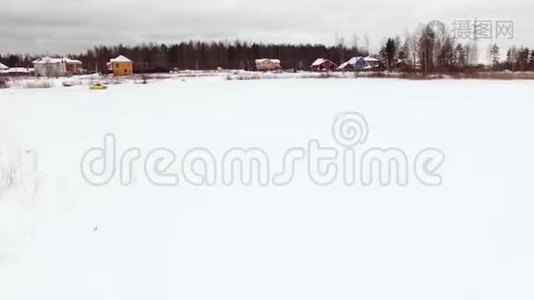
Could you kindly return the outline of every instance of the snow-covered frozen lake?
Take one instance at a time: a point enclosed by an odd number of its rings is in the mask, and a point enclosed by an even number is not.
[[[498,81],[452,80],[416,81],[389,79],[297,79],[230,81],[216,77],[162,80],[144,85],[128,84],[112,85],[104,91],[91,91],[85,86],[28,89],[16,88],[0,90],[0,168],[0,299],[18,300],[109,299],[266,299],[531,299],[534,295],[534,192],[531,185],[534,178],[534,83],[530,81]],[[255,148],[268,155],[271,176],[284,170],[288,148],[309,151],[310,140],[337,152],[339,159],[349,147],[358,158],[371,149],[396,149],[407,158],[405,185],[365,183],[364,172],[349,185],[342,178],[342,168],[333,182],[321,185],[310,179],[310,153],[296,163],[291,181],[280,186],[269,175],[269,184],[224,184],[224,156],[228,149]],[[89,149],[103,147],[106,133],[115,140],[114,173],[107,184],[95,187],[84,178],[82,158]],[[215,174],[212,185],[197,186],[181,173],[188,152],[197,149],[213,154]],[[344,146],[336,139],[335,122],[341,116],[361,116],[367,125],[366,138],[356,145]],[[441,184],[424,184],[417,175],[417,155],[424,149],[440,150],[445,160],[433,170]],[[155,184],[144,168],[153,151],[164,148],[177,156],[167,171],[177,176],[154,176],[164,181]],[[120,160],[124,153],[140,155],[125,172]]]

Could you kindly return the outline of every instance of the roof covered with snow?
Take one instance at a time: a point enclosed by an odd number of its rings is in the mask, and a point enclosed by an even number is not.
[[[324,63],[325,62],[329,61],[328,60],[323,58],[319,58],[315,60],[312,64],[312,66],[318,66]]]
[[[367,57],[357,56],[357,57],[353,57],[349,60],[345,62],[339,66],[339,69],[343,69],[345,68],[349,65],[353,65],[354,66],[358,60],[362,59],[367,62],[378,62],[381,60],[368,56]]]
[[[60,58],[52,58],[47,56],[33,61],[34,64],[58,64],[63,63],[78,64],[82,64],[82,62],[78,60],[71,59],[66,57]]]
[[[0,70],[5,70],[9,68],[10,67],[8,67],[5,65],[1,63],[0,64]]]
[[[53,64],[60,63],[61,61],[61,59],[57,58],[52,58],[47,56],[33,61],[34,64]]]
[[[126,57],[122,55],[120,55],[115,58],[114,58],[109,61],[113,63],[124,62],[132,62],[131,60]]]
[[[14,67],[16,68],[0,69],[0,74],[28,74],[34,72],[34,69],[32,68]]]
[[[67,63],[80,64],[82,64],[82,62],[80,60],[72,59],[66,57],[62,59]]]
[[[325,70],[329,70],[333,69],[338,68],[338,65],[329,59],[319,58],[312,63],[311,67],[312,69]]]
[[[356,63],[361,57],[353,57],[347,61],[343,63],[337,68],[342,69],[343,69],[347,67],[349,65],[355,65]]]
[[[279,64],[282,62],[278,59],[274,59],[264,58],[262,59],[257,59],[255,60],[256,64],[260,64],[266,62],[266,61],[270,61],[275,64]]]
[[[380,60],[376,58],[368,56],[364,58],[367,62],[379,62]]]

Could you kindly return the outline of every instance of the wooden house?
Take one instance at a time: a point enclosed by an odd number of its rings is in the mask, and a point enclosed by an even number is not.
[[[281,61],[277,59],[274,59],[264,58],[262,59],[256,59],[255,64],[256,62],[256,69],[259,71],[272,71],[281,69]]]
[[[129,59],[122,55],[119,55],[119,56],[110,60],[107,65],[108,67],[108,71],[109,71],[115,76],[119,76],[132,75],[133,73],[133,62]]]
[[[311,66],[311,70],[314,71],[333,71],[337,69],[338,67],[339,66],[330,60],[322,58],[319,58],[313,62]]]

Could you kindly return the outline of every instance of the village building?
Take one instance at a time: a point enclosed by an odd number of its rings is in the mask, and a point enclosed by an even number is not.
[[[107,63],[108,71],[114,75],[115,76],[119,76],[132,75],[133,73],[133,62],[129,59],[123,55],[119,55],[118,57],[112,59]]]
[[[62,58],[44,57],[33,61],[35,76],[55,77],[77,74],[80,74],[82,62],[78,60],[74,60],[66,57]]]
[[[65,76],[66,70],[61,62],[61,59],[48,57],[44,57],[33,61],[34,70],[36,76],[52,77],[61,76]]]
[[[33,68],[15,67],[14,68],[0,69],[0,75],[13,76],[28,76],[33,74],[34,73],[34,69]]]
[[[66,74],[69,75],[80,74],[82,71],[82,62],[79,60],[72,59],[68,58],[63,58],[65,64]]]
[[[259,71],[272,71],[281,69],[281,61],[278,59],[274,59],[264,58],[262,59],[256,59],[255,61],[256,65],[256,69]]]
[[[5,65],[1,63],[0,64],[0,71],[5,71],[9,69],[10,68]]]
[[[349,60],[345,62],[338,67],[338,70],[343,71],[369,71],[377,69],[380,63],[380,60],[372,57],[366,56],[368,57],[364,57],[358,56],[360,57],[353,57]]]
[[[313,62],[311,66],[311,70],[314,71],[332,71],[337,69],[338,67],[339,66],[330,60],[322,58],[319,58]]]

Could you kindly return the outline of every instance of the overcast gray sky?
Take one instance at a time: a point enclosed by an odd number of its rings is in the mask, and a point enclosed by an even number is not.
[[[406,31],[415,29],[418,24],[439,19],[451,27],[454,20],[467,20],[482,19],[495,21],[509,20],[514,22],[514,40],[501,38],[493,40],[505,47],[511,44],[534,46],[534,0],[522,0],[493,1],[489,0],[439,0],[435,1],[409,0],[388,0],[366,1],[342,0],[310,0],[306,1],[286,0],[177,0],[3,0],[0,12],[0,53],[15,52],[42,54],[64,54],[82,51],[97,44],[133,44],[145,42],[174,43],[189,39],[239,39],[250,41],[299,43],[304,42],[333,44],[336,36],[344,36],[348,43],[356,33],[362,43],[365,32],[369,37],[371,50],[375,50],[385,37],[395,35],[403,36]]]

